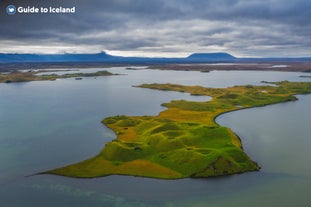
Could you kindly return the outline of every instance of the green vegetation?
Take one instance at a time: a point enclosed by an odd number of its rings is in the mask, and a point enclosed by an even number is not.
[[[6,73],[0,73],[0,83],[22,82],[32,81],[57,80],[55,79],[67,78],[86,77],[104,76],[115,75],[107,71],[98,71],[94,73],[79,73],[67,74],[59,75],[55,74],[43,75],[39,75],[42,71],[33,72],[33,71],[26,72],[14,71],[16,72]]]
[[[205,177],[226,175],[259,170],[259,166],[244,153],[240,139],[228,128],[215,124],[215,119],[219,114],[241,109],[297,100],[295,94],[311,93],[311,83],[290,82],[284,81],[275,83],[275,86],[238,86],[227,88],[207,88],[199,86],[186,86],[171,84],[144,84],[137,87],[161,90],[186,92],[190,94],[211,96],[213,100],[206,102],[196,102],[181,100],[176,100],[164,104],[168,109],[162,112],[157,116],[118,116],[106,118],[101,122],[116,133],[117,139],[107,143],[100,153],[94,157],[79,163],[45,172],[46,173],[73,177],[90,178],[114,174],[140,176],[167,179],[173,179],[189,177]]]

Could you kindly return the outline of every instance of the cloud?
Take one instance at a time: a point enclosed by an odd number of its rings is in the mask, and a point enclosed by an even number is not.
[[[34,52],[39,53],[72,52],[98,52],[102,50],[106,50],[125,55],[142,55],[161,56],[165,55],[178,56],[196,52],[211,52],[220,51],[229,52],[239,56],[311,56],[310,51],[311,41],[309,37],[311,32],[310,13],[311,4],[310,0],[298,0],[290,2],[286,0],[161,0],[154,1],[136,0],[98,0],[78,1],[74,0],[52,1],[27,0],[21,1],[11,0],[10,4],[18,6],[76,6],[76,14],[53,14],[49,15],[37,14],[17,14],[13,16],[7,16],[4,12],[0,13],[0,52]],[[5,10],[6,4],[0,1],[1,11]]]

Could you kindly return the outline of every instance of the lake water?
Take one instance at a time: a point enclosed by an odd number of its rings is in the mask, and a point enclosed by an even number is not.
[[[303,73],[284,72],[216,71],[205,73],[184,71],[128,70],[120,67],[107,69],[112,72],[126,75],[88,78],[82,80],[68,79],[22,83],[0,84],[0,206],[9,207],[34,207],[39,206],[52,207],[84,206],[101,207],[108,206],[210,206],[214,207],[231,206],[284,206],[311,206],[311,166],[309,160],[311,156],[311,128],[309,127],[311,119],[311,95],[299,95],[299,101],[243,110],[225,114],[217,118],[217,122],[233,129],[242,139],[245,151],[262,167],[261,171],[211,179],[162,180],[124,176],[114,176],[92,179],[77,179],[47,175],[28,176],[35,173],[83,160],[96,154],[103,147],[104,143],[115,138],[114,133],[100,123],[103,118],[120,114],[133,115],[155,115],[165,109],[159,104],[176,99],[183,99],[201,101],[209,100],[209,97],[199,97],[181,93],[160,91],[130,87],[143,83],[175,83],[189,85],[201,85],[211,87],[224,87],[249,84],[259,85],[261,80],[270,81],[311,81],[311,79],[298,77]]]

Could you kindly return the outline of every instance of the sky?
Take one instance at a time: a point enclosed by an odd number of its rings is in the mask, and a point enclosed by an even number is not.
[[[311,57],[311,0],[172,0],[0,0],[0,53],[96,53],[105,51],[113,55],[163,57],[184,57],[197,52],[227,52],[238,57]],[[6,8],[9,4],[18,7],[75,7],[75,14],[41,14],[17,13],[13,15],[7,15]]]

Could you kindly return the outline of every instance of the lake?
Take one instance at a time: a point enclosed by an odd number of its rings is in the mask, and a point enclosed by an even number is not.
[[[127,70],[122,67],[104,69],[122,75],[91,78],[83,78],[83,80],[67,79],[20,83],[0,84],[0,205],[6,207],[67,206],[101,206],[208,206],[216,207],[229,206],[268,206],[311,206],[311,167],[309,160],[311,156],[311,129],[309,125],[311,118],[311,95],[299,95],[297,101],[237,111],[225,114],[216,119],[219,124],[230,127],[241,137],[245,151],[262,167],[261,171],[208,179],[161,180],[126,176],[114,176],[92,179],[77,179],[48,175],[29,175],[73,163],[91,157],[101,150],[105,143],[115,138],[114,133],[101,124],[101,120],[106,117],[123,114],[130,115],[155,115],[166,109],[160,104],[171,100],[182,99],[198,101],[207,101],[210,97],[199,97],[176,92],[159,91],[132,87],[143,83],[175,83],[189,85],[200,85],[208,87],[224,87],[249,84],[260,85],[260,81],[311,81],[311,79],[298,77],[303,73],[287,72],[232,71],[212,71],[206,74],[194,71]],[[88,69],[92,71],[99,69]]]

